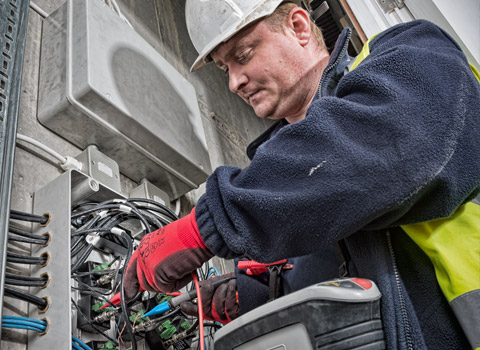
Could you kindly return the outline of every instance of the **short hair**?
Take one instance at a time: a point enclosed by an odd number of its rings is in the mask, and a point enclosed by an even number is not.
[[[285,24],[291,9],[298,6],[294,3],[290,2],[285,2],[278,6],[277,8],[270,16],[265,19],[267,24],[270,26],[273,31],[284,32]],[[321,31],[319,27],[310,19],[310,27],[316,41],[321,49],[326,49],[325,42]]]

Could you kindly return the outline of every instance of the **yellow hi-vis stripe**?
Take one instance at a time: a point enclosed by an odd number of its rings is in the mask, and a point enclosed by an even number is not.
[[[350,69],[350,71],[356,68],[360,63],[364,59],[370,54],[369,45],[371,41],[378,33],[368,39],[365,43],[360,53],[356,58],[353,64]]]
[[[437,279],[444,294],[449,302],[458,296],[473,290],[480,289],[480,206],[474,203],[463,204],[450,218],[434,220],[422,223],[402,226],[403,229],[429,257],[435,268]]]
[[[469,64],[471,69],[473,73],[479,82],[480,84],[480,74],[478,70],[477,70],[475,66],[473,66],[470,62]]]

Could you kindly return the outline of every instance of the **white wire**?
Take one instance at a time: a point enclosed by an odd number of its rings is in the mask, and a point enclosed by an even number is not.
[[[27,136],[20,134],[17,133],[17,140],[21,140],[22,141],[27,142],[39,148],[48,153],[59,160],[62,164],[66,162],[67,161],[66,157],[63,156],[58,153],[47,146],[43,144],[38,141],[31,138]]]
[[[32,1],[30,1],[30,7],[41,16],[44,18],[48,17],[49,16],[47,12],[45,11]]]
[[[175,203],[175,215],[178,217],[180,213],[180,198],[178,198]]]
[[[120,9],[116,1],[117,0],[109,0],[114,9],[122,20],[125,21],[133,30],[133,27],[129,21],[123,14]]]

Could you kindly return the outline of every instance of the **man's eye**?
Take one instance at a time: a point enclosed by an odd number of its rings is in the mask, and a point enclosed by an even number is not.
[[[224,74],[227,75],[229,74],[229,70],[230,69],[226,68],[224,69],[223,70]]]
[[[237,59],[238,62],[240,63],[244,62],[247,58],[248,55],[246,54],[239,56]]]

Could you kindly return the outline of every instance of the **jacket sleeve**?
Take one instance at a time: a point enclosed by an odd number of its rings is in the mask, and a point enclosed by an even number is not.
[[[248,254],[252,259],[264,262],[308,254],[320,250],[358,231],[380,229],[449,216],[460,204],[475,197],[480,179],[480,120],[480,90],[464,56],[451,38],[437,27],[425,21],[418,21],[405,25],[397,26],[377,36],[371,45],[371,54],[355,69],[339,81],[335,96],[316,98],[303,121],[283,127],[276,135],[259,147],[248,168],[220,167],[208,178],[206,194],[197,203],[196,216],[200,231],[208,247],[217,255],[227,258]]]

